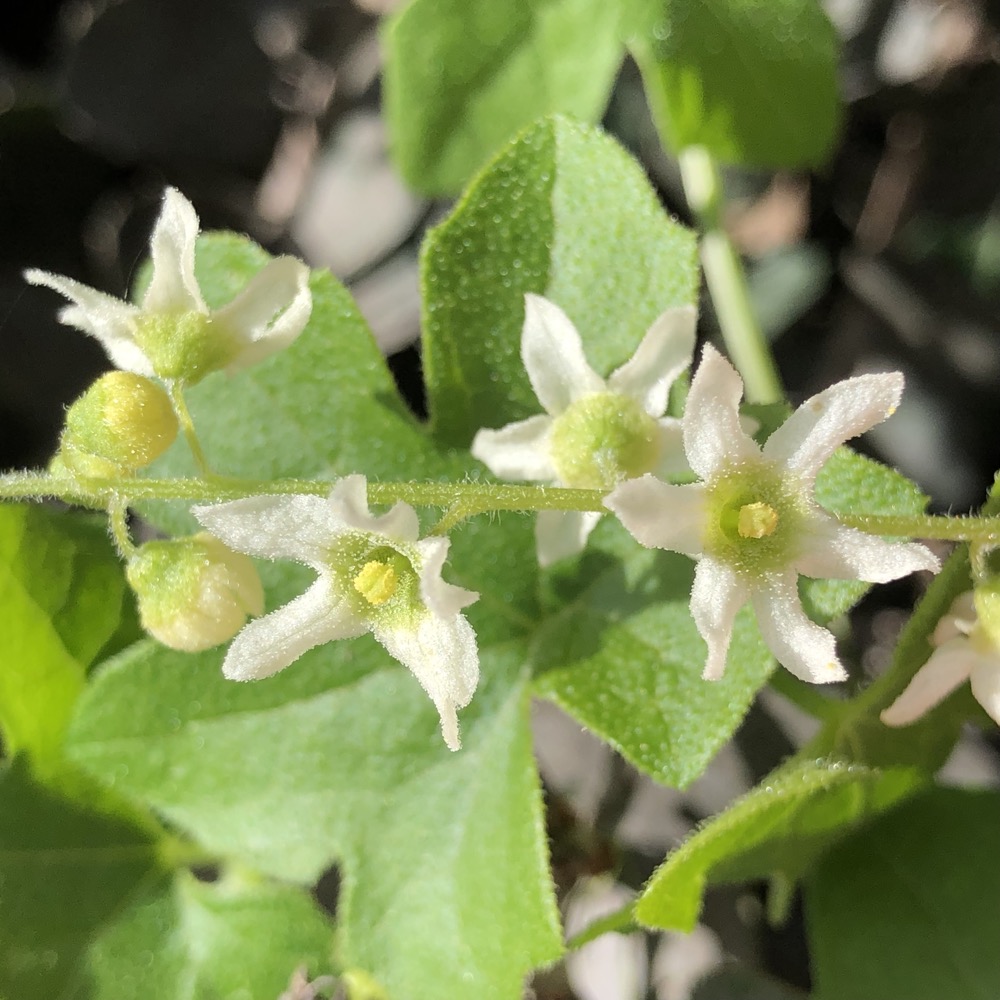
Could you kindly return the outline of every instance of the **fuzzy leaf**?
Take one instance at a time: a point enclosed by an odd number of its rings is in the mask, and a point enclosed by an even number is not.
[[[397,164],[412,187],[431,193],[454,193],[506,141],[532,120],[559,111],[591,122],[600,118],[624,52],[617,32],[618,6],[605,0],[537,0],[527,3],[492,0],[414,0],[389,22],[383,37],[386,49],[386,106]]]
[[[428,235],[421,255],[424,298],[424,361],[433,432],[443,444],[465,448],[485,420],[492,428],[542,412],[528,381],[519,353],[525,293],[534,291],[561,306],[578,327],[592,368],[604,375],[631,356],[651,322],[668,307],[696,302],[698,281],[694,234],[667,218],[639,165],[613,140],[597,130],[555,117],[535,124],[509,146],[477,177],[452,215]]]
[[[141,997],[145,1000],[214,1000],[221,997],[239,997],[248,1000],[274,1000],[289,986],[296,969],[313,976],[329,973],[333,928],[302,889],[263,882],[244,884],[233,878],[212,884],[203,884],[184,871],[161,880],[140,895],[102,931],[89,953],[86,974],[92,1000],[120,1000],[125,997]]]
[[[86,670],[123,624],[130,601],[119,560],[113,549],[102,518],[30,506],[0,505],[0,602],[4,623],[0,638],[0,730],[9,753],[25,750],[36,758],[57,759],[74,702],[84,684]]]

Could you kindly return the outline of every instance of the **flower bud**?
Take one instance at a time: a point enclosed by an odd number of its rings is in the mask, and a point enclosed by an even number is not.
[[[77,475],[115,478],[130,474],[152,462],[166,451],[176,438],[178,427],[177,419],[168,396],[160,386],[143,376],[124,371],[113,371],[102,376],[69,408],[60,444],[59,458],[64,467]]]
[[[187,538],[155,541],[142,545],[130,560],[126,570],[127,579],[138,597],[141,622],[146,631],[167,646],[188,652],[198,652],[228,641],[242,628],[248,616],[262,614],[264,602],[262,585],[252,561],[248,556],[234,552],[210,534],[203,532]]]

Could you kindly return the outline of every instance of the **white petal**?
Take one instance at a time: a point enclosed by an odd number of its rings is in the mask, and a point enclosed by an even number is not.
[[[471,454],[486,465],[492,473],[502,479],[521,481],[552,481],[556,479],[556,472],[551,460],[549,449],[549,435],[553,419],[545,414],[507,425],[497,430],[483,429],[478,431],[472,443]]]
[[[905,726],[915,721],[940,702],[967,679],[976,667],[980,658],[966,638],[960,637],[948,642],[935,651],[914,676],[907,687],[893,703],[880,714],[881,721],[888,726]]]
[[[748,598],[747,589],[730,567],[710,557],[705,557],[697,565],[691,595],[690,610],[697,628],[708,647],[708,653],[702,677],[707,680],[719,680],[723,675],[735,617]]]
[[[320,568],[326,566],[326,555],[332,540],[350,529],[327,499],[318,496],[290,495],[286,496],[256,496],[219,504],[193,507],[192,512],[202,525],[232,548],[253,555],[272,559],[279,558],[293,559]]]
[[[960,636],[969,636],[978,622],[978,617],[974,600],[974,594],[971,590],[965,592],[955,599],[947,612],[938,623],[931,637],[932,644],[937,647],[944,645],[947,641]]]
[[[814,512],[804,530],[803,549],[794,565],[800,573],[819,579],[855,579],[882,584],[920,570],[936,572],[940,569],[939,560],[925,546],[914,543],[891,542],[874,535],[841,525],[833,518],[821,512]]]
[[[195,242],[198,234],[199,220],[191,203],[175,188],[166,188],[161,211],[150,240],[150,247],[153,269],[152,278],[142,302],[143,311],[168,313],[193,311],[207,313],[207,308],[200,292],[195,275]]]
[[[972,692],[976,699],[995,722],[1000,726],[1000,656],[995,655],[991,656],[979,655],[977,662],[971,672],[971,686]]]
[[[214,313],[215,320],[238,335],[244,347],[227,369],[230,374],[249,366],[282,349],[295,340],[305,327],[311,314],[312,300],[308,284],[309,270],[302,262],[292,257],[284,256],[272,260],[251,280],[234,300]]]
[[[355,474],[339,480],[329,496],[329,503],[336,515],[345,525],[358,531],[379,533],[395,541],[415,542],[419,534],[419,523],[415,510],[406,503],[398,502],[385,515],[373,516],[369,511],[367,499],[367,481],[363,475]]]
[[[654,321],[631,359],[614,372],[608,379],[608,388],[636,399],[646,412],[655,417],[661,417],[666,409],[670,387],[683,370],[691,364],[695,343],[697,313],[693,305],[670,308]]]
[[[765,642],[782,665],[800,679],[813,683],[829,683],[846,679],[847,675],[837,656],[834,636],[826,629],[813,622],[805,615],[797,589],[797,575],[793,572],[772,575],[763,586],[752,591],[751,598],[760,630]]]
[[[441,573],[450,545],[450,539],[445,537],[430,537],[416,542],[415,547],[420,555],[421,563],[419,568],[421,597],[425,605],[438,617],[449,618],[479,599],[478,593],[448,583],[442,579]]]
[[[666,479],[671,477],[690,473],[690,468],[688,464],[683,444],[683,433],[681,421],[674,418],[664,417],[658,420],[660,436],[660,456],[652,473],[659,478]]]
[[[661,548],[693,556],[701,555],[705,512],[705,488],[699,484],[677,486],[664,483],[650,474],[641,477],[623,482],[604,499],[604,505],[617,515],[626,529],[644,546]]]
[[[561,413],[575,400],[585,395],[604,390],[604,382],[587,363],[579,335],[574,325],[560,308],[543,297],[529,293],[525,295],[525,319],[522,333],[521,354],[528,377],[539,401],[547,412],[553,415]]]
[[[705,345],[701,362],[694,376],[685,406],[683,428],[685,449],[690,467],[703,479],[708,479],[725,466],[738,462],[759,459],[760,450],[754,441],[746,435],[742,429],[738,407],[743,394],[743,384],[736,370],[710,345]]]
[[[399,628],[373,627],[373,634],[389,653],[411,671],[435,705],[440,717],[443,737],[450,750],[458,750],[461,745],[456,711],[468,704],[474,693],[479,679],[479,661],[475,633],[465,618],[461,614],[445,620],[428,613],[415,628]]]
[[[242,681],[261,679],[282,670],[308,650],[331,640],[357,637],[368,630],[367,623],[354,614],[348,602],[332,591],[330,578],[320,577],[304,594],[274,611],[247,624],[233,640],[222,665],[225,678]]]
[[[598,512],[545,510],[538,513],[535,526],[536,548],[539,565],[544,568],[564,559],[577,555],[584,550],[588,538],[602,515]]]
[[[894,412],[902,396],[903,374],[891,373],[866,375],[839,382],[804,402],[770,437],[764,446],[764,455],[811,481],[837,447],[881,422]]]
[[[140,311],[134,306],[69,278],[30,268],[24,276],[29,283],[49,287],[71,300],[73,304],[62,309],[59,315],[60,321],[76,328],[100,341],[113,364],[119,369],[147,376],[154,375],[152,365],[134,342],[134,320]]]

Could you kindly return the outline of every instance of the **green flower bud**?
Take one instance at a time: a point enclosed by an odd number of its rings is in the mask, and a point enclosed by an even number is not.
[[[251,558],[230,549],[212,535],[203,532],[191,537],[150,542],[141,546],[130,560],[126,570],[127,579],[137,595],[142,626],[164,645],[188,652],[198,652],[228,641],[242,628],[248,616],[263,613],[264,597],[261,583]]]
[[[166,451],[176,438],[178,427],[177,419],[168,396],[160,386],[143,376],[124,371],[113,371],[100,377],[68,410],[58,458],[64,467],[77,475],[114,478],[130,474],[152,462]]]

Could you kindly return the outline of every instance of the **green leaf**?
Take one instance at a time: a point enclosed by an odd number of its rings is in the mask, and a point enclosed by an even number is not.
[[[839,114],[836,74],[838,51],[836,34],[818,0],[639,0],[629,45],[641,69],[651,109],[666,146],[678,152],[689,146],[703,146],[722,161],[764,167],[789,167],[821,164],[826,159],[836,134]]]
[[[219,883],[203,884],[184,871],[160,881],[128,906],[100,935],[88,954],[88,995],[95,1000],[119,1000],[126,997],[141,997],[145,1000],[216,1000],[223,997],[239,997],[245,1000],[275,1000],[289,985],[295,969],[312,976],[329,973],[333,929],[306,893],[298,888],[267,883],[242,883],[238,877],[227,877]]]
[[[525,292],[541,293],[562,307],[578,326],[590,364],[603,375],[630,357],[651,322],[667,308],[697,301],[698,276],[694,234],[667,218],[640,167],[616,142],[598,130],[557,118],[538,122],[505,149],[473,183],[451,216],[427,236],[422,255],[424,302],[424,360],[433,433],[443,444],[466,448],[485,419],[494,427],[541,412],[519,357]]]
[[[840,447],[834,453],[817,476],[815,496],[820,505],[833,513],[896,516],[918,515],[924,513],[928,499],[917,486],[896,470],[859,454],[846,447]],[[872,586],[862,581],[838,580],[808,580],[803,578],[799,584],[807,614],[821,622],[827,622],[849,610]]]
[[[579,578],[589,582],[585,589],[542,628],[532,654],[538,672],[535,691],[555,702],[611,744],[641,770],[665,784],[683,788],[696,778],[737,728],[756,693],[772,672],[775,663],[761,641],[749,607],[738,615],[724,678],[711,684],[702,679],[706,651],[688,610],[694,563],[685,556],[641,548],[610,518],[595,531],[591,548],[580,563]]]
[[[894,810],[838,845],[821,863],[807,884],[805,901],[815,983],[822,1000],[869,1000],[874,997],[905,997],[909,1000],[977,1000],[1000,995],[1000,963],[996,962],[1000,934],[1000,855],[997,850],[997,832],[1000,828],[1000,796],[997,792],[933,789]]]
[[[830,844],[866,818],[885,810],[912,792],[924,778],[919,771],[902,769],[881,771],[837,762],[813,761],[785,766],[704,826],[675,851],[654,874],[636,905],[636,919],[649,926],[690,931],[696,924],[707,883],[733,882],[779,874],[787,880],[798,879]]]
[[[92,773],[153,806],[211,852],[235,858],[276,876],[309,882],[336,859],[346,870],[339,920],[344,963],[370,971],[392,995],[414,999],[519,997],[526,972],[559,956],[560,942],[541,820],[540,793],[532,759],[523,651],[516,644],[482,651],[484,681],[471,706],[462,713],[464,750],[451,755],[441,743],[435,710],[413,679],[368,638],[315,649],[282,674],[253,684],[235,685],[219,678],[216,659],[134,649],[106,667],[85,694],[71,737],[72,756]]]
[[[0,504],[0,602],[4,624],[0,638],[0,727],[8,752],[28,751],[37,759],[57,759],[73,705],[84,683],[87,668],[111,640],[123,621],[129,602],[121,566],[108,538],[103,518],[77,513],[57,512],[38,506],[23,506]]]
[[[389,24],[383,37],[386,53],[385,98],[395,160],[411,186],[429,193],[455,193],[502,144],[532,120],[556,111],[595,122],[603,111],[624,52],[617,33],[618,5],[601,0],[535,0],[525,3],[496,0],[413,0]]]
[[[65,995],[64,990],[76,976],[82,955],[97,929],[112,919],[145,881],[155,876],[158,868],[155,837],[149,830],[122,817],[104,815],[69,800],[34,781],[23,757],[18,757],[0,771],[0,995],[15,1000],[46,1000]]]

